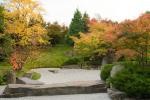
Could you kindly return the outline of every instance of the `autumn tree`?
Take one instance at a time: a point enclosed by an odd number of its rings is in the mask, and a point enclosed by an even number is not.
[[[114,35],[113,35],[111,30],[113,30],[114,26],[114,24],[110,22],[104,21],[94,21],[94,22],[92,21],[90,25],[90,29],[89,30],[90,32],[86,34],[82,33],[80,33],[80,38],[76,37],[72,37],[72,38],[74,41],[75,42],[74,47],[75,52],[79,55],[85,57],[89,57],[89,60],[94,60],[92,59],[96,60],[101,63],[102,58],[107,55],[111,50],[112,52],[112,43],[115,39]]]
[[[130,52],[127,53],[131,53],[132,50],[132,55],[133,53],[135,58],[136,57],[141,65],[143,66],[148,63],[147,59],[148,60],[149,51],[148,51],[150,48],[150,14],[146,13],[148,14],[144,14],[138,18],[134,20],[127,20],[122,23],[120,23],[120,28],[121,34],[119,39],[118,40],[118,41],[120,45],[119,44],[119,49],[124,50],[128,50],[126,49],[130,50]]]
[[[23,66],[26,60],[30,54],[31,53],[29,48],[42,44],[46,44],[47,42],[47,34],[46,30],[42,25],[42,23],[41,16],[39,16],[43,10],[37,1],[33,0],[6,0],[5,3],[5,9],[6,9],[5,13],[6,25],[5,30],[5,34],[9,34],[13,40],[14,41],[13,46],[14,49],[12,55],[11,53],[10,61],[15,71],[18,70],[22,69]],[[31,26],[31,20],[34,21]]]

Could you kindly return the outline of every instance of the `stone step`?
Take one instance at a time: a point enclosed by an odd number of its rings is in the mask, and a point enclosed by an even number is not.
[[[98,93],[106,93],[107,91],[107,90],[104,83],[102,81],[98,80],[94,81],[86,81],[72,82],[60,83],[56,84],[42,85],[33,85],[17,84],[9,84],[6,88],[2,96],[0,97],[15,97],[32,96],[36,96],[53,95],[59,95],[76,94],[81,94]]]

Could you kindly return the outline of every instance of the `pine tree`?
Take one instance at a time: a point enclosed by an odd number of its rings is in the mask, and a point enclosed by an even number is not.
[[[79,32],[84,32],[84,27],[83,29],[84,25],[83,27],[82,14],[81,13],[77,8],[74,14],[74,16],[69,27],[69,30],[67,36],[67,42],[69,45],[73,45],[73,42],[71,38],[70,40],[70,36],[74,36],[79,37]]]
[[[82,15],[81,12],[77,9],[74,14],[74,16],[70,25],[69,29],[69,33],[67,34],[72,35],[78,36],[79,34],[77,33],[85,31],[83,29]]]
[[[89,17],[87,13],[85,12],[82,19],[83,23],[83,29],[84,31],[82,32],[87,33],[89,31],[88,20],[89,22]]]

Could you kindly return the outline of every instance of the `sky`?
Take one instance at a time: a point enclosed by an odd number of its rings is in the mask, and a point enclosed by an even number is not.
[[[74,12],[77,8],[83,13],[86,11],[89,15],[91,17],[99,17],[99,16],[104,19],[110,19],[114,21],[122,21],[126,19],[134,19],[146,11],[150,10],[150,0],[40,0],[41,3],[44,8],[45,8],[46,12],[44,15],[45,20],[48,21],[52,22],[57,21],[61,24],[64,24],[69,25],[70,22],[73,16]]]
[[[95,18],[100,17],[104,19],[111,19],[111,20],[120,22],[126,19],[134,19],[136,18],[146,11],[150,10],[150,0],[39,0],[43,8],[45,8],[44,19],[48,22],[54,22],[56,21],[61,24],[69,25],[76,9],[78,8],[82,13],[87,12],[91,18]],[[3,0],[0,0],[1,1]]]

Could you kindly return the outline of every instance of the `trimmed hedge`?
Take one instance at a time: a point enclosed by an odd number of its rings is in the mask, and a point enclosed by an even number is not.
[[[113,87],[117,89],[126,93],[129,97],[144,98],[150,98],[150,76],[149,78],[150,69],[149,71],[147,70],[142,70],[145,68],[139,68],[139,66],[136,70],[135,68],[133,72],[133,68],[127,68],[123,70],[122,71],[117,73],[114,77],[110,79],[110,83],[111,82]]]
[[[102,67],[100,76],[102,80],[106,81],[106,78],[107,80],[110,76],[110,73],[112,69],[112,67],[115,65],[111,64],[107,64]]]

